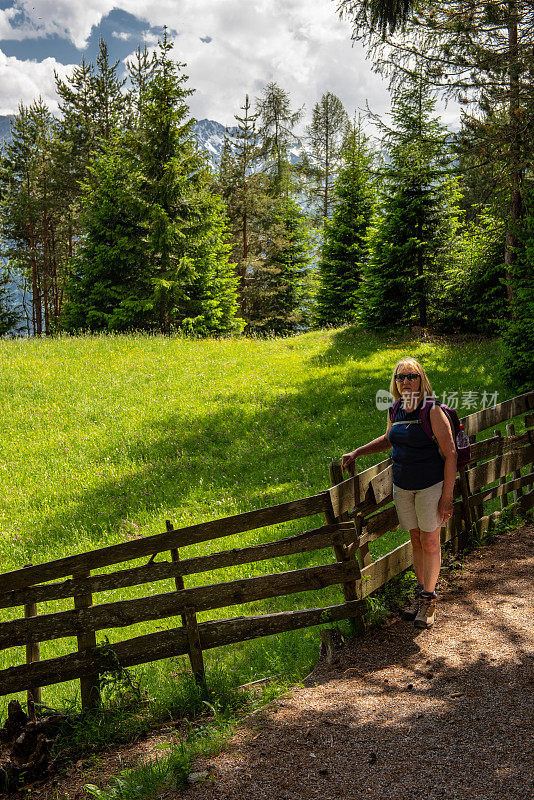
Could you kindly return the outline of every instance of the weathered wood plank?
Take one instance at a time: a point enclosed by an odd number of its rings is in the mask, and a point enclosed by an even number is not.
[[[493,407],[487,408],[463,418],[462,422],[468,435],[475,434],[518,416],[534,408],[534,392],[531,391],[521,395],[502,402]]]
[[[99,673],[93,673],[89,674],[83,674],[80,678],[81,699],[82,709],[93,708],[97,706],[99,701],[98,685]],[[78,651],[91,650],[96,647],[96,637],[94,629],[79,630],[77,637]],[[74,599],[75,610],[79,611],[92,608],[92,597],[91,593],[77,595]],[[88,579],[91,573],[87,572],[77,575],[72,576],[75,578]]]
[[[377,464],[359,473],[358,490],[358,504],[363,503],[366,498],[372,479],[392,464],[392,459],[388,457]]]
[[[387,498],[391,500],[393,491],[393,472],[392,465],[390,465],[371,480],[371,485],[376,503],[383,503]]]
[[[117,659],[122,666],[126,667],[170,657],[188,654],[188,640],[184,628],[174,628],[133,638],[107,647],[114,655],[113,661],[107,659],[105,653],[75,653],[29,665],[16,666],[0,671],[0,696],[25,690],[31,682],[46,686],[77,678],[86,670],[103,670]],[[204,650],[260,637],[348,618],[359,612],[360,600],[328,607],[277,613],[252,617],[243,617],[199,623],[198,628],[201,646]]]
[[[357,562],[350,561],[237,580],[219,584],[197,587],[141,598],[102,604],[77,611],[71,610],[44,615],[34,619],[20,619],[0,624],[0,649],[32,641],[46,641],[78,634],[88,629],[96,630],[124,627],[143,621],[160,619],[184,613],[187,606],[194,606],[197,612],[320,588],[353,580],[360,575]]]
[[[531,463],[534,457],[534,446],[530,445],[514,452],[504,454],[467,470],[467,475],[470,489],[472,493],[489,483],[492,482],[524,465]]]
[[[0,594],[0,608],[12,607],[25,604],[29,600],[35,602],[72,597],[81,594],[109,591],[125,587],[150,583],[170,578],[178,579],[188,575],[305,552],[321,549],[330,546],[333,534],[340,534],[344,543],[351,543],[354,533],[354,523],[350,521],[332,525],[327,525],[275,541],[249,547],[229,550],[171,562],[153,562],[149,564],[102,575],[96,575],[86,579],[64,581],[57,583],[34,586]]]
[[[117,664],[117,659],[122,666],[126,667],[158,660],[162,658],[188,654],[188,640],[184,628],[175,628],[129,639],[106,647],[104,652],[99,648],[95,651],[88,650],[41,661],[30,665],[13,666],[0,671],[0,696],[26,690],[32,684],[47,686],[78,678],[85,673],[104,670]],[[111,660],[105,653],[109,650],[113,656]]]
[[[389,531],[392,531],[397,529],[399,525],[397,512],[395,507],[393,506],[382,510],[373,516],[365,518],[363,522],[368,535],[373,538],[377,538]]]
[[[35,704],[41,704],[41,687],[33,685],[28,687],[27,696],[27,705],[28,715],[31,720],[35,719]],[[40,645],[37,641],[26,645],[26,664],[31,664],[40,661]],[[37,605],[33,603],[25,605],[24,612],[26,618],[37,616]]]
[[[508,437],[515,437],[515,427],[513,423],[508,423],[506,426],[506,432]],[[519,488],[519,495],[517,489],[512,491],[512,501],[515,502],[518,500],[518,496],[522,494],[522,490]],[[521,479],[521,470],[515,470],[512,474],[513,479]],[[528,432],[526,436],[529,436]]]
[[[527,494],[521,496],[519,500],[519,506],[523,511],[527,511],[534,507],[534,490],[530,490]]]
[[[361,576],[360,593],[362,598],[367,596],[380,587],[393,577],[407,569],[413,564],[412,546],[410,540],[389,553],[361,571]]]
[[[80,572],[107,566],[168,550],[228,536],[317,514],[324,512],[328,491],[316,495],[281,504],[228,517],[197,524],[192,526],[146,537],[67,557],[28,568],[7,572],[0,575],[3,591],[13,590]]]
[[[354,508],[357,503],[357,499],[358,491],[357,487],[358,481],[358,476],[351,476],[351,477],[331,487],[329,491],[334,515],[337,518],[341,518],[345,513]]]
[[[477,442],[472,445],[472,456],[469,463],[473,466],[475,462],[495,457],[504,453],[513,451],[521,447],[530,444],[531,435],[527,431],[523,434],[503,437],[500,431],[498,435],[497,432],[493,437]]]
[[[472,495],[469,499],[470,505],[474,506],[492,499],[502,496],[502,495],[517,489],[528,485],[534,478],[534,471],[520,478],[512,480],[494,487],[482,491]]]
[[[524,422],[526,428],[530,428],[534,427],[534,413],[532,412],[525,416]]]

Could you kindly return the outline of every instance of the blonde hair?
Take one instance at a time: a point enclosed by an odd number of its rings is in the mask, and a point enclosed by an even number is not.
[[[389,390],[395,400],[401,399],[401,394],[398,389],[397,384],[395,380],[395,376],[399,367],[404,366],[419,374],[421,379],[420,382],[420,397],[426,396],[426,398],[430,398],[434,396],[429,380],[423,368],[415,358],[408,356],[399,360],[394,368],[390,384]]]

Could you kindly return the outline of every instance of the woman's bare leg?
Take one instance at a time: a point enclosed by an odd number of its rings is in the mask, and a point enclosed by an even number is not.
[[[417,582],[420,586],[424,584],[423,553],[421,538],[421,532],[419,528],[409,530],[412,545],[413,555],[413,561],[414,571],[416,575]]]
[[[430,532],[420,531],[420,536],[422,551],[422,574],[423,580],[419,582],[423,584],[425,592],[434,593],[439,575],[441,563],[441,548],[440,541],[441,527],[439,527]]]

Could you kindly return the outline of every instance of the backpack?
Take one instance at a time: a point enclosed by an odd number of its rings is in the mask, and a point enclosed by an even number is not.
[[[466,436],[464,437],[458,435],[464,432],[460,427],[461,424],[457,414],[456,410],[434,399],[428,399],[421,409],[419,419],[409,422],[420,423],[425,434],[435,443],[439,451],[439,446],[431,428],[430,417],[430,411],[434,404],[437,404],[445,413],[450,423],[457,455],[457,469],[463,467],[471,460],[471,446]],[[393,424],[401,401],[400,398],[391,405],[389,412],[390,418]],[[462,443],[462,437],[467,440],[466,447]]]

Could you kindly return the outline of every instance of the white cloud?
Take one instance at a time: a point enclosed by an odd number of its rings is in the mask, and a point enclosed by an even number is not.
[[[64,65],[52,58],[48,58],[40,62],[27,60],[20,60],[15,57],[8,57],[0,51],[0,83],[2,87],[2,98],[0,104],[0,116],[15,113],[21,101],[24,105],[29,105],[41,96],[50,109],[52,113],[56,113],[58,109],[55,87],[54,70],[62,77],[71,72],[74,65]]]
[[[27,22],[23,23],[23,30],[27,28],[31,35],[45,36],[55,34],[70,40],[77,48],[84,48],[93,27],[117,5],[113,0],[15,0],[15,7],[23,11]]]
[[[257,0],[245,3],[241,0],[183,0],[178,4],[163,1],[145,12],[151,25],[166,25],[177,30],[174,53],[177,60],[186,61],[190,84],[196,91],[190,101],[193,114],[199,118],[206,116],[230,125],[247,92],[254,98],[268,81],[275,81],[290,93],[295,107],[306,105],[308,114],[324,92],[331,91],[342,99],[350,115],[368,99],[379,113],[389,106],[389,95],[384,81],[373,73],[360,44],[352,47],[349,24],[337,17],[334,4],[324,0]],[[209,44],[201,40],[211,37]],[[131,7],[135,0],[126,3]]]
[[[373,74],[360,44],[351,47],[349,22],[338,19],[335,3],[328,0],[177,0],[161,0],[151,5],[144,0],[15,0],[16,8],[25,10],[27,35],[57,34],[83,49],[93,28],[114,8],[128,12],[147,22],[147,28],[166,25],[176,32],[174,54],[179,61],[186,62],[191,87],[197,89],[190,99],[193,114],[199,118],[208,117],[231,125],[246,93],[256,97],[267,81],[274,81],[289,92],[295,107],[306,104],[308,114],[324,92],[331,91],[340,97],[350,115],[368,99],[374,110],[381,112],[390,105],[384,80]],[[0,35],[8,39],[1,26],[12,25],[13,16],[0,17]],[[26,71],[37,79],[39,68],[30,65]],[[41,73],[44,80],[47,70],[44,61]],[[153,34],[148,32],[148,44],[153,44]]]

